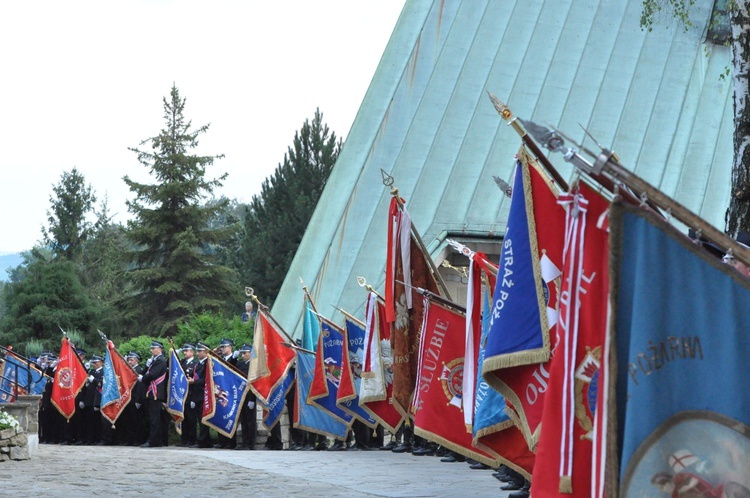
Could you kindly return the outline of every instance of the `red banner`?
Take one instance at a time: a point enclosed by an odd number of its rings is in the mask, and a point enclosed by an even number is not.
[[[259,310],[256,321],[253,344],[253,356],[250,363],[248,377],[250,388],[262,403],[268,405],[270,401],[269,397],[275,388],[282,382],[296,357],[295,352],[291,347],[284,346],[287,342],[284,336],[274,325],[264,311]]]
[[[487,454],[473,447],[471,432],[466,430],[462,410],[465,326],[465,316],[461,313],[425,299],[424,304],[425,315],[421,335],[417,376],[417,385],[411,409],[414,414],[414,433],[458,453],[489,465],[494,465],[494,459]]]
[[[577,192],[560,196],[559,202],[567,208],[566,243],[563,264],[562,292],[567,298],[561,301],[560,314],[557,330],[560,341],[551,362],[549,385],[545,397],[542,431],[537,448],[537,467],[533,475],[532,494],[539,496],[587,496],[591,495],[592,461],[595,403],[601,383],[599,375],[604,337],[607,326],[608,292],[608,260],[609,248],[607,226],[602,226],[609,203],[585,184],[581,184]]]
[[[51,402],[63,416],[68,420],[72,417],[76,409],[76,404],[75,399],[77,395],[83,387],[87,379],[88,375],[84,366],[76,355],[75,348],[70,342],[67,337],[64,337],[58,359],[58,364],[55,371],[54,380],[51,397]]]
[[[389,213],[389,230],[386,285],[386,311],[388,322],[392,323],[393,331],[391,338],[394,358],[393,369],[393,405],[405,417],[409,416],[408,410],[412,400],[416,383],[417,355],[419,344],[419,335],[424,312],[421,298],[415,288],[425,289],[435,294],[441,294],[436,280],[431,271],[427,255],[422,251],[413,234],[411,218],[405,209],[401,208],[394,196]]]

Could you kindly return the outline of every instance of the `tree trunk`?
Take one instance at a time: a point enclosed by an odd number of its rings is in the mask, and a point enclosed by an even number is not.
[[[734,153],[734,160],[731,177],[732,187],[730,203],[726,213],[726,231],[729,235],[735,237],[739,231],[750,232],[750,107],[748,103],[748,83],[750,79],[750,1],[744,0],[739,0],[731,14],[733,87],[734,97],[734,135],[733,139]]]

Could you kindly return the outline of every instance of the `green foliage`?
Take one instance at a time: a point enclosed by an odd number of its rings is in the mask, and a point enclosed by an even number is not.
[[[44,243],[51,249],[56,256],[72,261],[77,260],[80,254],[82,246],[93,230],[92,224],[86,220],[86,216],[92,212],[96,197],[91,186],[86,184],[83,176],[74,167],[71,172],[64,172],[59,183],[53,187],[54,195],[50,195],[51,210],[47,211],[49,227],[43,230]]]
[[[244,285],[252,286],[265,303],[270,306],[276,297],[328,178],[340,152],[342,143],[323,121],[322,113],[317,109],[312,122],[306,120],[301,129],[295,134],[293,145],[285,155],[283,163],[278,166],[274,174],[263,182],[261,193],[254,196],[244,218],[244,229],[241,240],[239,255],[239,269]]]
[[[184,116],[185,99],[180,98],[178,89],[173,85],[169,101],[165,98],[163,102],[166,127],[156,136],[143,141],[147,148],[131,148],[155,180],[155,184],[140,184],[125,176],[124,180],[136,198],[126,203],[134,219],[128,223],[127,237],[134,249],[127,254],[131,265],[125,274],[131,292],[120,301],[127,313],[126,317],[163,336],[176,334],[178,326],[191,315],[205,311],[218,311],[224,309],[237,288],[234,272],[225,266],[218,264],[211,248],[221,244],[233,233],[230,227],[211,228],[210,223],[227,204],[227,200],[209,201],[214,188],[221,186],[226,174],[215,180],[205,180],[206,168],[223,155],[209,156],[190,155],[190,151],[198,146],[198,136],[208,130],[207,125],[194,130]]]
[[[142,362],[151,357],[150,348],[152,341],[156,340],[165,345],[165,353],[168,353],[169,349],[169,343],[167,337],[156,337],[148,335],[140,335],[123,342],[113,341],[118,352],[120,352],[123,356],[132,351],[137,352],[141,358]],[[177,347],[176,342],[175,345]]]
[[[45,349],[50,349],[44,347],[44,342],[40,340],[31,340],[26,343],[25,348],[24,355],[28,358],[34,357],[38,357]],[[57,351],[54,352],[57,353]]]
[[[238,315],[228,319],[213,313],[203,313],[192,317],[180,325],[178,334],[174,339],[175,346],[179,348],[186,342],[194,344],[199,340],[212,347],[216,347],[223,338],[233,339],[237,350],[245,342],[252,344],[254,326],[253,321],[244,324]]]
[[[19,351],[23,350],[26,343],[32,340],[40,340],[46,343],[57,342],[60,336],[59,328],[80,330],[87,339],[92,337],[92,320],[96,312],[80,282],[75,265],[69,261],[36,259],[15,274],[20,279],[6,285],[3,291],[8,313],[2,319],[0,342],[7,344],[14,344]]]
[[[130,249],[123,226],[112,222],[108,212],[106,196],[102,206],[101,211],[97,212],[98,219],[95,225],[95,229],[85,244],[79,271],[81,280],[91,301],[96,304],[96,312],[95,321],[97,327],[109,335],[116,336],[125,336],[129,330],[133,330],[133,323],[128,322],[123,315],[120,308],[114,304],[127,293],[127,283],[122,275],[126,265],[123,255]]]
[[[650,32],[653,28],[654,24],[659,21],[658,17],[664,12],[670,14],[682,25],[685,31],[694,26],[690,18],[690,9],[694,6],[695,0],[643,0],[643,7],[640,22],[640,27]]]

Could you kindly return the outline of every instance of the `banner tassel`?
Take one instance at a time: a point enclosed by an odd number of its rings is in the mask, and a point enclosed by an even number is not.
[[[559,482],[559,492],[561,493],[572,494],[572,480],[571,476],[561,476]]]

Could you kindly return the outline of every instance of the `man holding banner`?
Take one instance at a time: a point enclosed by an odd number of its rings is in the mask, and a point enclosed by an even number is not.
[[[152,356],[147,362],[147,372],[138,378],[146,385],[146,406],[149,419],[149,441],[140,446],[145,448],[167,446],[168,413],[163,409],[162,404],[167,401],[167,378],[168,368],[166,359],[164,355],[164,347],[162,343],[154,340],[151,344],[150,351]]]

